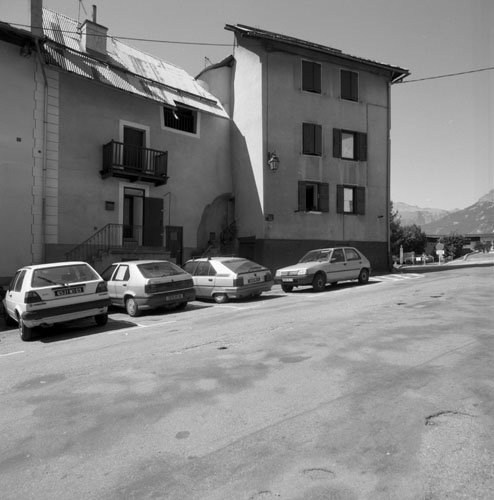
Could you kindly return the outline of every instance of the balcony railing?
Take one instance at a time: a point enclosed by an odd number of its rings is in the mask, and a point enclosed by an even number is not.
[[[113,177],[125,178],[134,181],[145,181],[154,183],[156,185],[166,184],[168,178],[167,174],[168,152],[135,146],[118,142],[112,140],[103,146],[103,168],[100,172],[102,178]]]

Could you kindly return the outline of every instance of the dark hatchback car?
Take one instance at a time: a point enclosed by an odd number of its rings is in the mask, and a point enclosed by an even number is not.
[[[195,300],[195,292],[192,277],[177,265],[171,262],[163,260],[144,260],[142,261],[131,261],[115,263],[102,273],[102,277],[107,283],[111,304],[118,307],[124,307],[129,315],[133,317],[139,316],[142,311],[167,306],[176,306],[183,309],[189,301]]]

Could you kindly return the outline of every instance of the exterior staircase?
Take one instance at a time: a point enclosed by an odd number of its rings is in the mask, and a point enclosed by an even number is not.
[[[129,260],[164,260],[175,261],[164,247],[156,247],[144,246],[140,244],[142,231],[142,226],[125,226],[121,224],[108,224],[83,242],[66,253],[66,261],[84,261],[90,264],[97,272],[101,273],[113,263]]]

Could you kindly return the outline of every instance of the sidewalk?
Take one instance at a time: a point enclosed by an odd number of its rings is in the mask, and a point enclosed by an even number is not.
[[[459,268],[483,266],[494,266],[494,252],[486,253],[470,253],[461,258],[451,261],[443,263],[438,263],[436,262],[428,264],[402,265],[404,266],[395,268],[393,272],[400,273],[413,273],[418,272],[422,273],[427,272],[434,272]]]

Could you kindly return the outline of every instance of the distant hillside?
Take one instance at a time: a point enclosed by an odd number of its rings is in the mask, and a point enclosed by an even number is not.
[[[494,233],[494,189],[481,198],[474,204],[462,210],[452,212],[438,219],[425,224],[420,224],[422,229],[425,233],[433,235],[440,234],[446,235],[455,232],[459,234],[473,234]]]
[[[393,202],[393,208],[397,211],[403,225],[410,225],[414,224],[422,226],[442,218],[450,213],[449,211],[443,209],[429,208],[423,208],[400,202]]]

